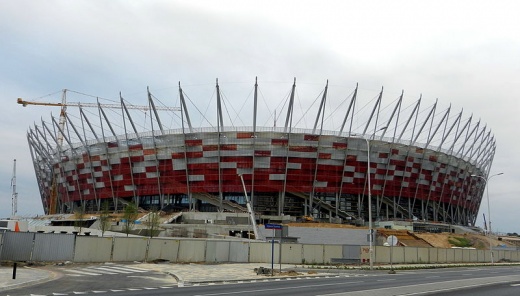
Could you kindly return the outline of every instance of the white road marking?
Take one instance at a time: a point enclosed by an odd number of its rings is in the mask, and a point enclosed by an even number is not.
[[[275,291],[284,290],[299,289],[313,287],[333,286],[360,283],[365,282],[363,281],[357,281],[355,282],[333,283],[329,284],[325,284],[309,285],[292,287],[272,288],[265,289],[251,290],[247,290],[231,292],[215,293],[207,294],[203,294],[193,295],[196,296],[208,296],[225,295],[236,294],[255,293],[262,292]]]
[[[148,270],[143,269],[135,267],[131,267],[117,266],[113,266],[109,268],[111,269],[116,270],[121,270],[133,272],[148,272]]]
[[[100,273],[95,273],[81,270],[69,269],[64,270],[68,272],[76,273],[84,275],[90,275],[97,276],[102,274]]]
[[[121,270],[119,270],[114,267],[107,268],[101,267],[96,268],[94,269],[97,270],[101,271],[110,272],[112,274],[122,273],[125,274],[133,273],[133,272]]]

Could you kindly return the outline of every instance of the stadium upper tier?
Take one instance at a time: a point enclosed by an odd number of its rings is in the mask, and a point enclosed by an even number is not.
[[[246,211],[241,175],[256,214],[286,215],[367,220],[369,196],[372,204],[372,216],[377,220],[416,219],[464,225],[474,225],[495,151],[495,141],[489,130],[478,121],[462,118],[462,112],[451,114],[451,108],[439,111],[436,103],[424,110],[420,109],[421,99],[404,108],[402,94],[389,106],[382,106],[383,90],[372,100],[373,106],[356,109],[358,87],[336,107],[328,103],[328,83],[310,108],[295,122],[295,82],[283,104],[284,126],[274,126],[279,118],[258,108],[258,85],[254,87],[250,114],[252,125],[243,127],[224,124],[224,114],[229,115],[234,103],[225,101],[217,82],[216,93],[216,126],[194,127],[191,122],[185,92],[179,87],[179,111],[157,107],[158,100],[148,92],[148,106],[128,108],[129,103],[121,98],[117,111],[98,104],[91,113],[78,104],[78,116],[73,116],[69,109],[61,112],[60,118],[36,125],[28,131],[28,139],[45,213],[69,212],[79,205],[91,211],[98,211],[105,200],[116,209],[130,200],[145,208],[210,211]],[[273,126],[256,125],[259,113],[272,115]],[[160,112],[167,112],[178,127],[168,127],[162,123]],[[323,127],[335,116],[339,119],[335,129]],[[304,128],[292,123],[313,120],[312,128]],[[139,120],[130,110],[142,112]],[[147,123],[140,130],[136,122]],[[326,106],[334,115],[328,115]],[[243,107],[247,99],[239,102]]]

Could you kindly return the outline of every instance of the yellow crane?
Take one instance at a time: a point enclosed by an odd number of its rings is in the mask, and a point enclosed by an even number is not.
[[[24,107],[31,105],[57,107],[61,107],[59,122],[59,124],[61,131],[65,131],[66,117],[66,110],[68,106],[83,108],[107,108],[122,109],[122,104],[103,104],[93,103],[71,102],[67,102],[66,95],[68,90],[64,88],[62,96],[61,103],[28,101],[18,98],[16,102]],[[57,204],[58,192],[55,178],[53,178],[50,191],[50,199],[49,203],[48,214],[56,214],[57,210]],[[126,109],[148,111],[152,108],[149,106],[135,105],[129,104],[125,104]],[[154,109],[164,111],[181,111],[181,107],[156,106]],[[58,147],[61,147],[64,137],[63,132],[58,131],[57,139]]]
[[[122,108],[121,104],[102,104],[94,103],[72,102],[67,102],[66,95],[68,90],[64,88],[61,103],[47,102],[26,101],[21,98],[17,98],[17,103],[25,107],[29,105],[47,106],[56,107],[61,107],[60,117],[59,121],[59,125],[62,131],[64,131],[66,119],[66,110],[68,106],[74,107],[85,108],[99,108],[97,107],[106,108],[120,109]],[[150,106],[136,105],[129,104],[125,104],[126,109],[133,109],[145,111],[149,111],[151,109]],[[164,111],[181,111],[181,107],[156,106],[154,109]],[[60,133],[58,133],[57,138],[59,147],[63,142],[63,135]]]

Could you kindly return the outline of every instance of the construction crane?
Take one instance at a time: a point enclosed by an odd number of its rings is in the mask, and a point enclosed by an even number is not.
[[[60,117],[59,120],[59,124],[61,131],[65,131],[66,114],[66,110],[68,106],[72,107],[87,108],[97,108],[99,107],[104,108],[121,109],[123,105],[119,104],[102,104],[94,103],[72,102],[67,102],[66,94],[68,90],[64,88],[62,96],[61,103],[47,102],[43,102],[27,101],[20,98],[17,99],[17,103],[25,107],[29,105],[47,106],[56,107],[61,107]],[[149,106],[125,104],[126,109],[132,109],[146,111],[150,110],[152,108]],[[181,107],[155,106],[155,110],[168,111],[181,111]],[[57,138],[60,147],[63,142],[63,136],[59,131]]]
[[[122,104],[105,104],[93,103],[71,102],[67,102],[66,94],[68,90],[64,89],[62,94],[61,103],[26,101],[19,97],[16,102],[24,107],[31,105],[57,107],[61,107],[59,122],[60,131],[58,131],[57,138],[58,149],[62,146],[64,137],[61,131],[65,131],[66,117],[67,107],[92,108],[103,108],[122,109]],[[58,193],[57,186],[55,178],[53,178],[50,191],[50,198],[48,212],[50,214],[55,214],[57,209]],[[126,109],[132,109],[136,110],[149,111],[152,107],[139,105],[125,104]],[[168,111],[181,111],[181,107],[154,106],[155,110]],[[14,198],[14,194],[15,189],[13,189],[13,207],[14,207],[15,202]],[[16,210],[13,208],[13,214]]]
[[[12,179],[11,179],[12,199],[12,210],[11,217],[14,218],[15,218],[17,214],[17,210],[18,194],[16,191],[16,159],[14,159],[13,172]]]
[[[68,106],[74,107],[91,108],[99,108],[97,107],[106,108],[111,108],[120,109],[122,108],[120,104],[100,104],[94,103],[72,102],[67,102],[62,99],[62,103],[42,102],[26,101],[21,98],[17,98],[17,103],[23,105],[21,106],[25,107],[29,105],[52,106],[65,108]],[[146,111],[150,110],[150,106],[137,105],[133,105],[130,104],[126,105],[126,109],[136,109]],[[181,111],[180,107],[156,106],[155,109],[163,111]]]

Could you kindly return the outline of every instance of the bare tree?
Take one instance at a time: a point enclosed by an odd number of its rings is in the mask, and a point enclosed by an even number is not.
[[[102,237],[103,237],[105,232],[110,228],[110,216],[109,205],[108,201],[104,201],[102,205],[102,209],[99,218],[99,229],[101,232]]]
[[[151,238],[158,235],[160,231],[159,229],[160,219],[160,213],[156,208],[152,208],[147,217],[146,223],[147,223],[149,235],[150,237]]]
[[[135,222],[138,216],[138,210],[135,204],[133,203],[128,203],[125,207],[123,213],[123,230],[127,237],[132,230],[135,224]]]
[[[85,225],[85,210],[82,204],[80,206],[75,208],[74,213],[74,219],[75,217],[74,224],[74,228],[77,229],[79,234],[81,234],[82,230],[82,229]]]

